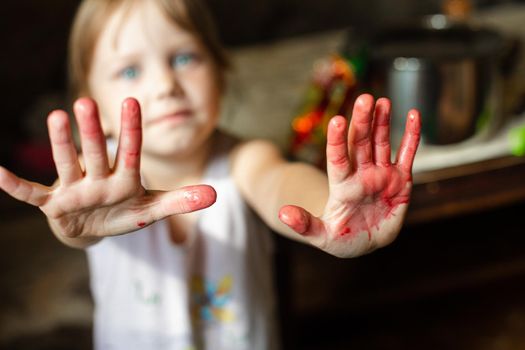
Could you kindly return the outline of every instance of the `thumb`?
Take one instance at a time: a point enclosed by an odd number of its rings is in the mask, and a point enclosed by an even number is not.
[[[206,208],[215,203],[216,199],[216,193],[213,187],[206,185],[195,185],[180,188],[172,191],[148,191],[147,195],[138,206],[139,208],[130,210],[123,225],[127,230],[132,229],[142,228],[172,215],[183,214]]]
[[[216,192],[214,188],[208,185],[196,185],[192,186],[188,186],[167,192],[158,192],[156,200],[156,207],[153,211],[155,217],[152,219],[155,221],[171,215],[188,213],[206,208],[215,203],[216,199]]]
[[[279,212],[279,219],[297,233],[308,238],[311,237],[324,236],[326,230],[322,221],[308,212],[308,211],[300,207],[292,205],[282,206]]]

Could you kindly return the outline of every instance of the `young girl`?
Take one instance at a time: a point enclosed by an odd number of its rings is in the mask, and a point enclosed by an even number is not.
[[[56,110],[48,116],[48,128],[59,179],[52,188],[21,179],[0,167],[0,187],[15,198],[39,207],[47,215],[52,232],[67,246],[86,248],[90,266],[92,291],[95,301],[95,345],[97,349],[276,349],[278,344],[274,326],[274,299],[271,271],[272,240],[266,227],[340,257],[356,257],[393,242],[400,229],[411,191],[411,169],[420,135],[420,115],[413,109],[408,115],[405,134],[395,162],[390,161],[389,125],[390,101],[363,95],[356,100],[348,133],[346,118],[337,115],[329,122],[327,150],[327,175],[307,164],[286,162],[273,144],[263,141],[237,142],[216,129],[227,61],[216,39],[206,11],[197,0],[85,0],[78,11],[71,37],[71,76],[75,93],[80,97],[73,106],[80,134],[82,159],[77,154],[66,112]]]

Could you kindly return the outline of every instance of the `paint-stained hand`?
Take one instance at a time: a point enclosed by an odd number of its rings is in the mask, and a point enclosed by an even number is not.
[[[280,212],[280,219],[295,231],[305,237],[310,243],[331,254],[341,257],[355,257],[391,243],[397,236],[402,225],[410,197],[412,182],[411,170],[420,138],[421,121],[419,112],[415,109],[408,112],[405,131],[395,162],[391,162],[390,129],[389,124],[391,105],[389,99],[381,98],[375,103],[371,95],[361,95],[356,101],[353,111],[350,128],[347,136],[347,120],[341,116],[334,117],[329,123],[327,149],[327,171],[329,182],[329,198],[322,217],[315,217],[302,208],[295,206],[284,206]]]
[[[65,111],[54,111],[48,117],[48,128],[55,164],[59,179],[54,186],[48,187],[19,178],[5,168],[0,167],[0,188],[18,200],[37,206],[45,213],[56,235],[70,240],[75,238],[97,240],[101,237],[131,232],[170,215],[190,212],[208,207],[215,202],[216,194],[212,187],[204,185],[190,186],[167,192],[146,190],[141,184],[140,173],[140,159],[142,134],[140,106],[137,101],[131,98],[125,100],[122,105],[121,128],[115,164],[110,167],[106,147],[106,141],[102,131],[96,104],[92,99],[83,98],[76,101],[74,111],[80,134],[84,170],[82,167],[72,137],[68,116]]]

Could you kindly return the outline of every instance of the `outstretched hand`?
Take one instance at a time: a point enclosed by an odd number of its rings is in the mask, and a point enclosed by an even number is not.
[[[140,161],[142,132],[140,107],[137,101],[131,98],[125,100],[122,105],[121,128],[115,164],[110,167],[106,147],[106,142],[101,126],[95,102],[84,97],[75,103],[74,110],[80,133],[84,167],[82,167],[74,144],[67,114],[63,111],[54,111],[48,117],[48,128],[54,159],[59,180],[54,186],[49,187],[22,179],[0,166],[0,188],[18,200],[37,206],[45,213],[56,235],[67,237],[99,238],[133,231],[170,215],[190,212],[208,207],[215,202],[216,194],[212,187],[204,185],[190,186],[167,192],[146,190],[141,184],[140,173]]]
[[[284,206],[280,211],[280,220],[303,236],[313,245],[329,253],[339,257],[355,257],[391,243],[396,237],[402,225],[409,201],[412,183],[411,170],[420,137],[421,120],[418,110],[409,110],[404,135],[395,162],[391,162],[390,130],[390,117],[391,105],[389,99],[381,98],[375,103],[371,95],[362,95],[355,101],[350,128],[347,135],[347,119],[339,115],[331,119],[328,128],[326,156],[327,154],[327,171],[329,183],[329,197],[323,215],[317,218],[299,206]]]

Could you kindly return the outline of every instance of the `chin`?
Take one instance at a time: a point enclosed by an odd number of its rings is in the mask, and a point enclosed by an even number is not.
[[[204,126],[196,127],[195,125],[187,124],[171,129],[160,129],[145,131],[143,139],[143,151],[150,154],[155,154],[159,156],[167,156],[171,157],[176,156],[182,156],[191,154],[200,148],[213,132],[214,128],[210,126]]]
[[[192,153],[195,149],[190,142],[183,142],[182,140],[178,140],[178,142],[166,142],[166,140],[162,140],[154,145],[143,145],[143,152],[147,154],[159,157],[174,157],[187,155]]]
[[[186,136],[184,137],[179,137],[173,138],[169,137],[161,138],[154,138],[155,141],[146,143],[143,144],[143,152],[152,156],[173,158],[174,157],[182,157],[190,155],[194,153],[199,147],[200,143],[196,142],[197,136]]]

